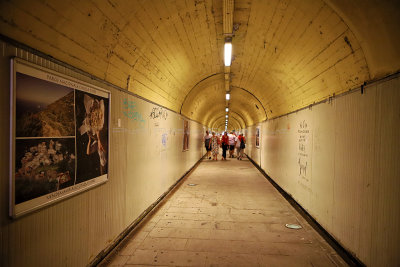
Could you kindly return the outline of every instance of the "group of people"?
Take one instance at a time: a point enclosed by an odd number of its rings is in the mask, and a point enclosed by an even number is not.
[[[236,147],[237,160],[242,160],[244,152],[246,140],[241,132],[238,136],[233,130],[228,134],[226,131],[221,137],[217,135],[214,131],[210,134],[207,130],[204,139],[205,147],[207,151],[206,157],[210,159],[212,154],[213,160],[218,160],[219,148],[222,148],[222,160],[226,160],[226,152],[228,149],[230,158],[235,158],[234,151]]]

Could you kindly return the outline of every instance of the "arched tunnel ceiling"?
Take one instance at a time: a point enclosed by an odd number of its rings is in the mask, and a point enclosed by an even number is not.
[[[225,114],[223,50],[223,1],[217,0],[190,1],[144,0],[140,1],[126,0],[115,1],[107,0],[95,1],[16,0],[0,2],[0,31],[2,35],[22,43],[118,86],[164,106],[211,127]],[[367,81],[400,71],[400,6],[397,1],[352,0],[295,0],[289,1],[271,0],[265,1],[235,0],[233,17],[234,33],[233,40],[233,58],[230,75],[232,98],[229,102],[232,118],[229,123],[231,127],[243,127],[296,110],[333,95],[356,88]]]
[[[217,116],[225,115],[225,108],[226,106],[224,84],[224,73],[217,73],[203,79],[192,88],[182,103],[181,113],[211,127],[210,121]],[[247,89],[232,86],[231,91],[231,100],[228,106],[230,110],[240,114],[243,122],[244,122],[243,128],[247,125],[251,125],[255,123],[266,119],[266,112],[261,102],[251,93]],[[211,101],[213,105],[209,105]]]

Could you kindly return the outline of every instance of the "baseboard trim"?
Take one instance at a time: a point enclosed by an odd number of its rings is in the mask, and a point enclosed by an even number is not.
[[[115,248],[127,238],[129,234],[135,231],[143,220],[149,215],[153,212],[157,210],[157,208],[164,199],[178,188],[181,183],[187,177],[194,171],[202,160],[204,156],[203,156],[182,176],[172,185],[168,188],[169,189],[165,192],[154,202],[144,211],[140,214],[138,218],[131,223],[126,229],[122,231],[114,241],[106,248],[99,253],[99,254],[87,265],[91,267],[96,266],[108,256],[112,253]]]
[[[361,262],[357,257],[347,250],[327,231],[323,227],[288,193],[277,184],[261,167],[246,154],[246,155],[249,160],[279,192],[291,205],[295,209],[300,213],[300,214],[324,239],[343,259],[350,266],[367,266]]]

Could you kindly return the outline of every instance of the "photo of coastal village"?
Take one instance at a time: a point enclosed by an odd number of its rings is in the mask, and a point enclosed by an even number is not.
[[[50,193],[73,185],[75,181],[75,155],[74,150],[75,142],[75,138],[62,138],[58,139],[25,139],[16,141],[15,191],[15,200],[16,204],[24,202]]]
[[[35,67],[15,60],[14,76],[15,81],[12,87],[13,108],[12,129],[13,134],[11,152],[13,171],[10,176],[10,214],[14,217],[36,209],[89,189],[108,180],[109,128],[110,93],[104,90],[47,70],[39,66]]]

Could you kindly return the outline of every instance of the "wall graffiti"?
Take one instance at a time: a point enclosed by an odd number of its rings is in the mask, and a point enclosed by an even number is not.
[[[142,115],[139,111],[137,111],[136,103],[133,101],[129,101],[128,99],[124,99],[123,102],[123,114],[132,121],[139,123],[139,127],[143,127],[145,123],[145,121]]]
[[[167,133],[163,133],[162,136],[162,144],[165,148],[167,144],[167,135],[168,137]]]
[[[159,107],[153,107],[151,112],[149,116],[152,119],[156,119],[158,118],[166,120],[168,116],[168,111],[166,109]]]
[[[307,188],[311,188],[311,175],[309,170],[311,162],[310,163],[311,158],[312,140],[311,132],[309,124],[306,120],[302,120],[299,124],[298,132],[298,153],[297,151],[298,158],[299,174],[298,172],[299,178],[299,183],[300,183]]]
[[[300,168],[299,171],[299,176],[303,175],[304,176],[308,175],[307,174],[307,161],[304,163],[302,163],[300,159],[299,157],[298,163]]]

